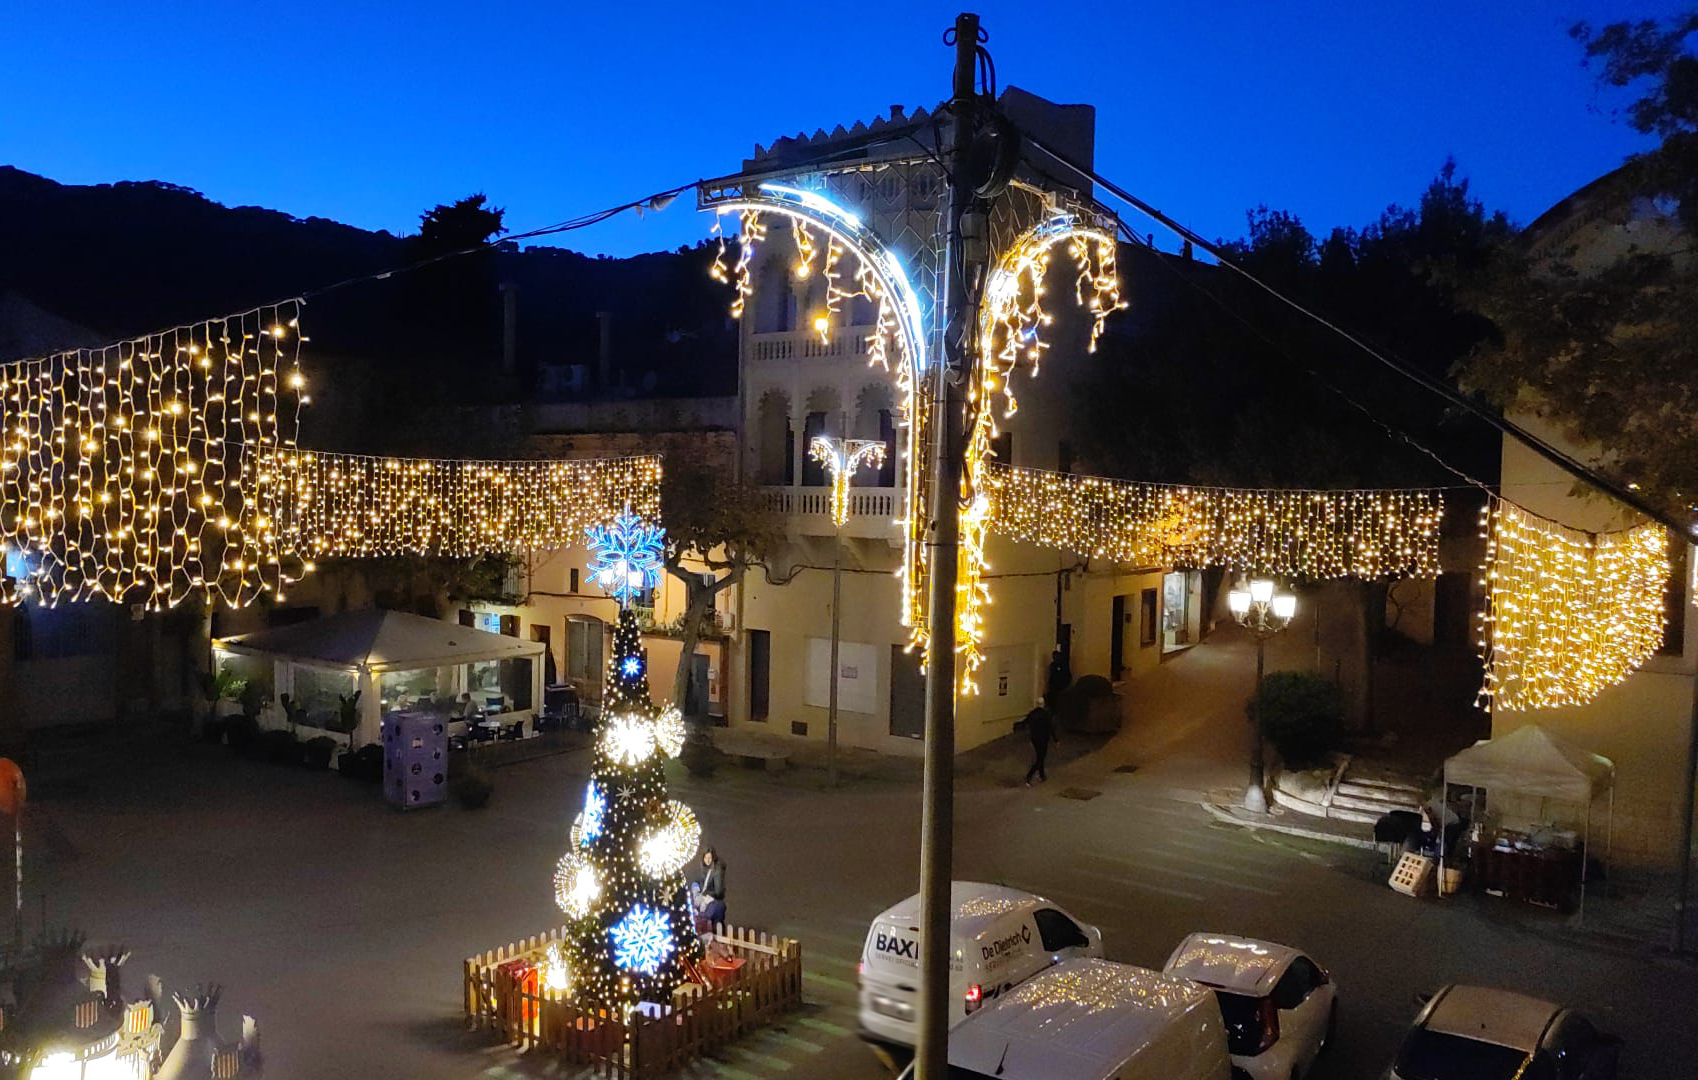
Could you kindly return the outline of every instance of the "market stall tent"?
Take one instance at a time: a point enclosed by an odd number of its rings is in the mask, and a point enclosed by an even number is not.
[[[1444,767],[1444,784],[1539,798],[1542,817],[1547,800],[1584,808],[1584,841],[1590,858],[1590,829],[1592,804],[1602,795],[1609,799],[1606,855],[1613,840],[1613,818],[1615,767],[1611,760],[1564,741],[1537,724],[1528,724],[1500,738],[1484,740],[1446,760]],[[1581,903],[1584,907],[1585,870],[1582,862]]]
[[[510,722],[526,720],[542,700],[543,656],[546,645],[404,612],[367,608],[215,641],[214,653],[269,667],[274,698],[288,692],[312,705],[312,687],[340,678],[359,691],[359,723],[350,742],[355,747],[378,741],[384,707],[397,704],[387,693],[403,677],[416,673],[416,695],[446,706],[461,694],[484,688],[475,684],[480,672],[490,670],[505,693],[497,693],[504,703],[500,710]]]

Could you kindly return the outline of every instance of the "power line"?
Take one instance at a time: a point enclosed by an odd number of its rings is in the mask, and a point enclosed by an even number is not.
[[[1684,535],[1695,528],[1691,524],[1679,522],[1623,485],[1437,379],[1369,345],[1358,336],[1288,296],[1239,265],[1223,249],[1096,171],[1043,141],[1028,130],[1016,125],[1025,141],[1069,169],[1083,175],[1178,236],[1213,256],[1218,262],[1301,315],[1326,328],[1383,366],[1522,443],[1540,456],[1657,523]]]

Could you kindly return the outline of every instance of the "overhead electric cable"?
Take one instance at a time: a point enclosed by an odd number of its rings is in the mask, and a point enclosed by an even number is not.
[[[1210,241],[1131,192],[1021,127],[1021,135],[1028,143],[1071,170],[1088,177],[1127,204],[1214,257],[1220,263],[1303,316],[1328,329],[1377,362],[1513,438],[1547,460],[1655,522],[1683,534],[1698,532],[1698,527],[1681,522],[1621,484],[1448,385],[1366,343],[1361,338],[1273,287],[1235,262],[1221,246]]]

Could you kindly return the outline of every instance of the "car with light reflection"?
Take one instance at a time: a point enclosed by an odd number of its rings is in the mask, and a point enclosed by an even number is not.
[[[1581,1013],[1543,1000],[1507,990],[1451,984],[1426,999],[1386,1080],[1616,1080],[1622,1039],[1600,1031]]]
[[[1213,990],[1226,1025],[1228,1047],[1236,1072],[1251,1080],[1294,1080],[1309,1075],[1322,1050],[1331,1042],[1336,1025],[1338,1006],[1336,990],[1328,973],[1303,952],[1285,945],[1234,935],[1201,932],[1192,934],[1178,944],[1162,969],[1168,974],[1192,980]]]
[[[1067,959],[1035,974],[963,1020],[949,1035],[947,1080],[1228,1080],[1237,1076],[1229,1060],[1222,1016],[1209,990],[1199,984],[1132,965],[1095,958]]]
[[[952,882],[950,1017],[952,1026],[1038,972],[1067,959],[1101,956],[1101,931],[1073,917],[1056,904],[1036,894],[998,884],[960,881]],[[859,1027],[861,1037],[890,1061],[906,1055],[917,1039],[920,975],[920,902],[917,893],[880,914],[870,924],[859,963]]]

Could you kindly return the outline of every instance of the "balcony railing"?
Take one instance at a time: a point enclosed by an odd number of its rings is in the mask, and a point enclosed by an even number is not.
[[[766,487],[763,493],[767,508],[790,519],[792,527],[808,535],[825,535],[833,531],[830,488],[823,487]],[[849,494],[849,513],[845,528],[845,534],[862,537],[883,536],[895,530],[903,493],[897,488],[851,488]]]
[[[780,361],[796,359],[828,359],[842,357],[866,357],[871,328],[850,327],[831,331],[823,342],[818,332],[804,330],[751,334],[751,354],[754,361]]]

